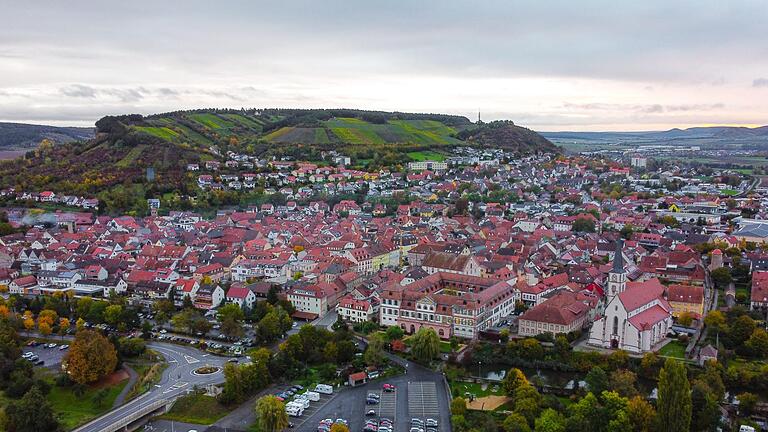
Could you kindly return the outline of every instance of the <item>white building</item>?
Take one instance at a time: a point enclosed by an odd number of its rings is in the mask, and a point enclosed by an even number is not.
[[[673,325],[671,307],[664,298],[664,286],[655,278],[642,282],[628,282],[623,258],[621,242],[617,242],[617,248],[607,286],[605,301],[604,315],[595,321],[591,329],[588,343],[602,348],[619,349],[634,353],[642,353],[654,350],[657,345],[664,340],[669,329]]]

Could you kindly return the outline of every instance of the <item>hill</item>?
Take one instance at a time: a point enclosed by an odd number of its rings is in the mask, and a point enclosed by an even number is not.
[[[79,141],[93,138],[94,134],[94,128],[61,127],[16,123],[10,123],[0,122],[0,150],[21,150],[35,148],[42,140],[47,139],[57,144],[73,141]]]
[[[534,131],[515,125],[510,121],[494,121],[475,128],[464,130],[456,136],[470,145],[491,148],[499,148],[519,154],[530,154],[539,152],[550,153],[556,153],[560,151],[554,144]]]
[[[97,121],[95,137],[89,141],[44,146],[20,159],[0,164],[0,187],[16,187],[22,190],[38,191],[48,189],[61,192],[91,195],[145,183],[146,168],[153,168],[156,175],[153,187],[162,191],[173,191],[185,194],[195,190],[195,176],[185,171],[187,164],[225,158],[228,151],[256,156],[260,158],[289,157],[299,160],[322,160],[322,152],[334,150],[351,157],[354,165],[373,169],[381,167],[397,167],[422,156],[425,151],[437,152],[442,157],[454,146],[468,146],[505,148],[519,153],[558,152],[557,147],[534,132],[508,123],[473,124],[466,117],[438,114],[420,114],[339,109],[329,110],[265,109],[235,110],[208,109],[176,112],[147,116],[136,115],[108,116]]]

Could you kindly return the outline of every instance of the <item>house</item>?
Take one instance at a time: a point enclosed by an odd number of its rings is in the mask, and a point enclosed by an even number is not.
[[[194,301],[195,308],[206,310],[216,309],[225,299],[225,293],[222,287],[218,285],[210,284],[212,285],[203,285],[198,288]]]
[[[699,352],[698,362],[701,367],[708,361],[712,360],[716,362],[718,357],[718,350],[710,344],[702,348]]]
[[[226,273],[226,268],[222,264],[218,263],[214,263],[206,265],[197,268],[193,274],[193,277],[199,281],[201,281],[205,278],[208,277],[212,283],[218,283],[225,277]]]
[[[234,303],[239,305],[242,308],[252,309],[256,301],[256,296],[253,291],[250,290],[246,287],[233,285],[226,293],[226,301],[230,303]]]
[[[704,287],[691,285],[669,285],[667,288],[667,299],[672,309],[673,316],[676,318],[680,316],[680,314],[685,312],[693,314],[694,318],[699,319],[703,317],[704,313]]]
[[[91,279],[85,278],[75,282],[72,288],[77,296],[91,296],[102,295],[106,298],[110,297],[113,294],[123,294],[127,292],[128,288],[127,282],[121,278],[109,278],[101,280],[97,279]]]
[[[768,271],[759,271],[752,274],[752,282],[750,304],[750,310],[757,310],[765,312],[768,308]]]
[[[518,333],[522,336],[535,336],[542,333],[565,334],[582,329],[586,323],[590,308],[590,300],[582,295],[565,290],[561,290],[553,296],[523,313],[519,318]]]
[[[23,295],[28,293],[32,290],[37,287],[37,279],[32,275],[28,275],[20,278],[14,279],[8,286],[10,294],[16,294]]]
[[[439,272],[454,273],[472,276],[481,276],[482,270],[476,259],[472,255],[459,254],[455,254],[447,252],[440,252],[430,251],[425,257],[422,264],[423,269],[430,274]]]
[[[180,278],[175,281],[174,292],[174,303],[176,306],[180,306],[184,304],[184,298],[187,297],[194,303],[200,285],[198,280],[191,278]]]
[[[367,373],[363,371],[364,372],[359,372],[350,374],[348,380],[350,386],[354,387],[360,385],[362,385],[366,383],[368,379]]]
[[[348,322],[357,323],[374,320],[374,308],[369,300],[357,299],[350,295],[348,295],[339,300],[336,310],[340,318]]]

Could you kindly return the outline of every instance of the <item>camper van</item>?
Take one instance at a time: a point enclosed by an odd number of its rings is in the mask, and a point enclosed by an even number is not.
[[[302,415],[304,410],[301,406],[293,405],[286,405],[286,414],[293,417],[298,417]]]
[[[320,395],[318,392],[312,391],[307,391],[304,395],[308,400],[313,401],[319,401],[320,399]]]
[[[325,384],[318,384],[315,389],[315,392],[323,394],[332,394],[333,392],[333,387],[329,385]]]
[[[309,400],[305,398],[296,398],[287,405],[294,405],[302,407],[302,409],[305,409],[309,407]]]

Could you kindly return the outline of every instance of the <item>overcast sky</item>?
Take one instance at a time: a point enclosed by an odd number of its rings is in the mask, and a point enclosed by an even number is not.
[[[474,120],[480,108],[483,120],[506,119],[540,130],[653,130],[714,124],[768,125],[768,1],[649,1],[452,1],[444,0],[422,1],[169,1],[30,1],[0,0],[0,120],[63,125],[90,125],[106,114],[140,113],[145,114],[200,107],[335,107],[463,114]]]

